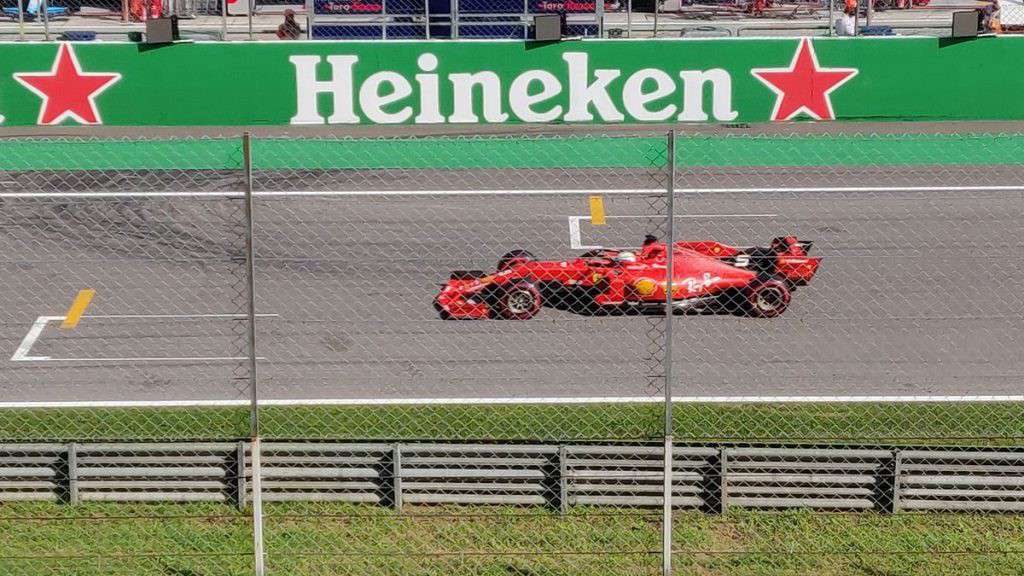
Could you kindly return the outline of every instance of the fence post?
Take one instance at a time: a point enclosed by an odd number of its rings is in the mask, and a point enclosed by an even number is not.
[[[597,27],[597,38],[604,38],[604,18],[605,14],[604,7],[604,0],[595,0],[595,16]]]
[[[221,34],[220,40],[223,41],[227,40],[227,6],[228,0],[221,0]]]
[[[245,180],[244,214],[245,224],[247,327],[249,382],[251,398],[250,407],[251,462],[252,474],[253,543],[254,569],[256,576],[264,576],[264,564],[261,471],[261,455],[258,401],[258,389],[255,320],[255,293],[253,227],[253,166],[251,136],[250,132],[245,132],[242,139]]]
[[[44,38],[46,41],[50,41],[49,19],[48,16],[49,0],[41,0],[41,9],[43,17],[44,33]]]
[[[655,8],[653,23],[653,30],[652,37],[657,39],[658,31],[658,26],[659,18],[658,18],[660,10],[661,0],[654,0]]]
[[[24,20],[24,11],[23,0],[18,0],[18,21],[19,37],[19,41],[25,41]]]
[[[68,504],[75,505],[79,504],[80,500],[78,484],[77,459],[77,446],[74,442],[67,445],[67,459],[66,463],[67,467],[68,485]]]
[[[256,8],[257,4],[257,0],[249,0],[249,4],[247,17],[248,35],[248,39],[252,42],[254,39],[253,18],[253,14]]]
[[[632,0],[627,0],[626,25],[626,37],[631,39],[632,25]]]
[[[305,0],[304,4],[306,11],[307,33],[307,40],[313,40],[313,29],[315,18],[315,4],[314,0]]]
[[[829,23],[827,35],[830,36],[834,35],[835,26],[834,9],[834,4],[835,0],[828,0],[828,17]]]
[[[668,576],[672,574],[673,460],[672,371],[673,303],[674,202],[675,168],[675,129],[667,131],[667,175],[666,198],[667,202],[666,243],[666,286],[663,373],[664,371],[664,439],[663,498],[663,575]]]

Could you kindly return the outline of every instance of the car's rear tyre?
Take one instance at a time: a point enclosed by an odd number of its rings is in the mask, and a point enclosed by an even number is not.
[[[536,260],[536,257],[528,251],[519,249],[515,249],[505,254],[498,260],[497,267],[498,272],[519,264]]]
[[[751,316],[761,318],[769,318],[776,317],[785,312],[791,299],[791,291],[785,282],[774,278],[756,281],[746,289],[746,311]]]
[[[537,314],[542,306],[542,300],[540,292],[531,282],[521,281],[503,289],[498,295],[496,303],[496,310],[502,318],[513,320],[528,320]]]

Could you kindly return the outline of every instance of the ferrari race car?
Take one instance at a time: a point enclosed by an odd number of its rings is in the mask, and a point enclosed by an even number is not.
[[[534,317],[544,305],[589,314],[615,311],[664,312],[667,299],[667,251],[664,243],[648,235],[639,250],[611,249],[592,250],[570,260],[539,260],[526,250],[514,250],[501,257],[493,274],[475,270],[455,270],[433,302],[442,319],[476,319],[497,318],[524,320]],[[813,243],[787,236],[775,238],[768,247],[741,248],[710,241],[679,241],[673,245],[672,303],[676,312],[702,311],[712,308],[732,311],[753,317],[768,318],[782,314],[788,306],[793,291],[812,280],[822,258],[807,256]]]

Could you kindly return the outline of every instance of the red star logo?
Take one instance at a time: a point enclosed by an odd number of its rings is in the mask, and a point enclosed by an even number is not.
[[[50,72],[14,73],[14,79],[42,98],[42,105],[37,123],[41,125],[57,125],[69,117],[82,124],[103,124],[95,102],[96,96],[121,79],[120,73],[83,73],[73,48],[70,44],[61,44]]]
[[[803,112],[815,120],[834,120],[835,116],[829,94],[854,77],[859,71],[854,68],[820,68],[811,40],[807,38],[802,38],[789,68],[764,68],[752,69],[751,73],[777,95],[771,116],[771,121],[788,121]]]

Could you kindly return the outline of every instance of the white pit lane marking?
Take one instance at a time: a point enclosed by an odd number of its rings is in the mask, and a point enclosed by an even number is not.
[[[29,353],[49,323],[55,321],[63,321],[66,316],[39,316],[26,334],[10,359],[14,362],[176,362],[199,361],[235,361],[248,360],[248,357],[108,357],[86,358],[55,358],[47,356],[31,356]],[[247,318],[246,314],[125,314],[121,315],[98,315],[84,316],[83,319],[131,319],[136,318],[155,319],[227,318]],[[278,317],[278,314],[256,314],[256,317]],[[266,360],[262,356],[256,360]]]
[[[582,220],[590,221],[591,216],[567,216],[568,220],[570,244],[571,250],[584,250],[599,249],[603,247],[599,245],[584,245],[582,242],[580,224]],[[761,214],[697,214],[675,215],[675,219],[720,218],[767,218],[779,216],[775,213],[765,213]],[[656,215],[651,216],[637,215],[606,215],[606,219],[636,219],[659,218],[664,216]]]

